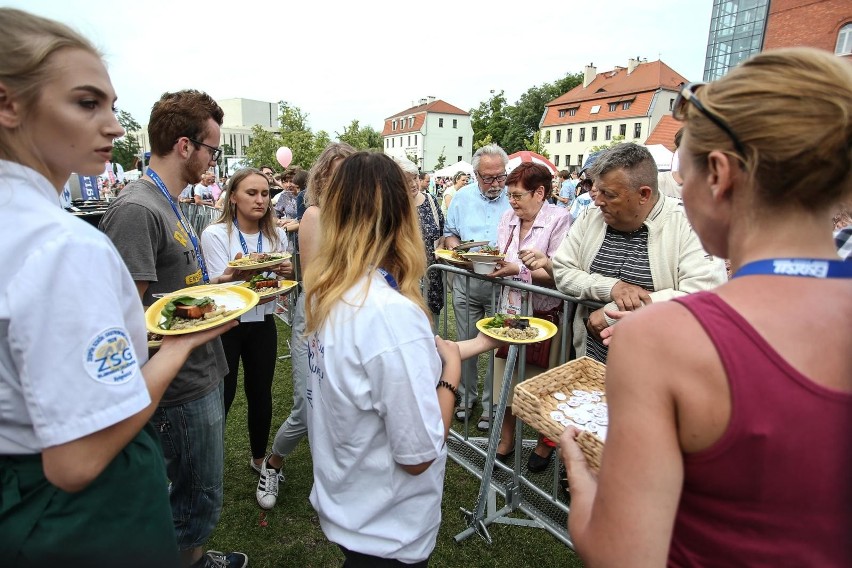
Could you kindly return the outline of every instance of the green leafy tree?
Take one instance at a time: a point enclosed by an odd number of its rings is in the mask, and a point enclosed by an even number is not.
[[[221,145],[222,153],[223,157],[231,156],[235,156],[236,154],[235,149],[229,144],[226,143]]]
[[[588,149],[589,154],[613,147],[624,142],[625,136],[621,135],[615,135],[610,142],[605,144],[594,146]]]
[[[508,128],[502,138],[504,149],[510,154],[525,148],[526,144],[540,128],[540,124],[546,104],[567,92],[582,82],[582,74],[568,74],[564,77],[552,83],[545,83],[540,86],[533,86],[523,93],[515,104],[507,108],[507,113],[510,118]]]
[[[480,140],[474,140],[473,147],[474,152],[481,147],[491,144],[493,141],[491,134],[487,134],[485,137]]]
[[[532,141],[528,140],[524,141],[524,149],[537,153],[549,159],[550,157],[549,153],[545,149],[541,141],[541,135],[540,131],[536,131],[533,136]]]
[[[344,127],[344,133],[335,133],[339,141],[347,143],[359,150],[369,150],[382,151],[383,143],[381,133],[369,126],[361,128],[358,119],[353,119],[349,126]]]
[[[446,164],[445,147],[442,147],[441,152],[438,157],[435,165],[432,171],[442,169]]]
[[[125,131],[125,135],[114,142],[113,159],[113,163],[119,163],[126,170],[132,169],[141,149],[138,141],[137,134],[141,129],[141,127],[128,111],[119,110],[116,116],[118,121]]]
[[[470,111],[472,128],[474,133],[473,148],[477,149],[487,144],[486,139],[502,145],[503,137],[509,126],[510,119],[508,115],[504,90],[493,95],[487,101],[483,101],[477,108]]]
[[[277,162],[276,155],[277,149],[283,145],[281,138],[278,134],[264,130],[260,125],[254,125],[251,130],[250,143],[245,149],[245,162],[252,167],[258,168],[262,165],[269,165],[279,170],[281,169]]]

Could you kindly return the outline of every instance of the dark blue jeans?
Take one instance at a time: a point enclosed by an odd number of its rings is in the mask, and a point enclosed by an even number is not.
[[[179,405],[158,407],[150,422],[159,435],[166,464],[166,472],[170,483],[170,503],[179,550],[187,550],[204,545],[218,522],[222,508],[223,488],[224,447],[223,443],[225,419],[223,399],[224,387],[221,381],[219,387],[201,398]]]

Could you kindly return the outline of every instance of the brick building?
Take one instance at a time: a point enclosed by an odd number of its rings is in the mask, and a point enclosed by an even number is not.
[[[807,46],[827,50],[846,57],[852,56],[852,3],[848,0],[771,0],[764,39],[763,49],[794,46]]]

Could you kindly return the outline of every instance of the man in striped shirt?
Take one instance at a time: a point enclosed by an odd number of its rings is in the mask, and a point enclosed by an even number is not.
[[[623,143],[613,147],[600,156],[591,171],[597,193],[593,207],[589,207],[574,223],[551,261],[557,289],[570,296],[607,303],[603,308],[594,310],[578,305],[574,323],[574,345],[577,356],[587,355],[602,362],[606,361],[607,349],[600,340],[600,332],[616,322],[603,311],[632,311],[654,301],[661,301],[696,291],[712,289],[727,279],[724,262],[707,254],[688,222],[681,201],[661,194],[658,189],[656,163],[647,148],[631,143]]]

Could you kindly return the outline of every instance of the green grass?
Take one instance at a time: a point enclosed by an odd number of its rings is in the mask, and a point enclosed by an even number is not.
[[[308,499],[312,484],[312,461],[306,438],[285,461],[286,482],[281,486],[277,506],[271,511],[261,511],[255,500],[257,475],[249,466],[250,453],[247,434],[245,398],[241,384],[228,418],[225,441],[224,505],[220,521],[208,545],[210,549],[226,551],[237,550],[248,554],[252,568],[291,567],[333,567],[342,565],[343,557],[338,548],[324,537],[316,514]],[[480,481],[448,458],[442,511],[443,521],[429,566],[475,568],[489,566],[505,568],[531,566],[559,566],[582,568],[582,563],[574,552],[543,529],[495,524],[488,526],[494,544],[489,545],[475,535],[457,544],[452,538],[467,527],[458,507],[474,508]],[[292,385],[290,359],[278,360],[273,388],[273,421],[269,447],[279,425],[287,418],[292,402]],[[291,328],[278,321],[280,353],[286,353]]]

